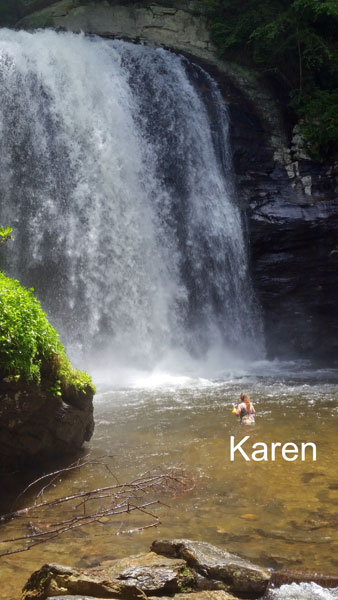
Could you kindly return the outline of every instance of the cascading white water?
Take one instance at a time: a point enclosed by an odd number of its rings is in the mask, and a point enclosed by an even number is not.
[[[50,31],[31,33],[2,30],[0,34],[0,166],[1,222],[15,229],[15,243],[5,250],[5,270],[29,286],[34,286],[43,306],[75,359],[80,353],[103,356],[105,362],[113,365],[118,362],[140,368],[150,368],[168,355],[202,357],[214,349],[223,354],[255,358],[262,355],[261,327],[248,272],[247,253],[240,210],[233,201],[227,113],[216,85],[207,74],[184,59],[161,49],[156,50],[123,42]]]
[[[325,589],[314,583],[304,583],[298,584],[294,583],[289,585],[284,585],[278,589],[270,591],[269,599],[272,600],[334,600],[338,599],[338,588]]]

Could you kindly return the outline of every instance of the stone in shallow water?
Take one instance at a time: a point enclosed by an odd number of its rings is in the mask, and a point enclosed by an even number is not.
[[[166,568],[176,570],[183,569],[187,566],[185,560],[178,558],[169,558],[154,552],[149,552],[147,553],[141,553],[127,557],[111,560],[106,560],[101,563],[102,568],[105,570],[111,579],[117,578],[126,570],[135,567],[151,567]]]
[[[195,576],[187,567],[186,563],[183,559],[167,558],[151,552],[146,554],[142,554],[112,561],[105,561],[102,565],[110,578],[119,580],[125,588],[139,588],[148,595],[153,594],[173,594],[185,590],[189,590],[195,585]]]
[[[100,568],[90,569],[79,569],[52,563],[43,565],[39,570],[34,572],[23,589],[22,600],[44,600],[50,596],[54,597],[58,595],[64,596],[69,595],[79,595],[109,598],[121,598],[122,594],[121,586],[117,581],[113,581],[108,578],[106,573]]]
[[[44,600],[50,596],[54,597],[58,595],[75,595],[84,594],[84,598],[93,596],[97,598],[138,598],[142,592],[148,595],[156,595],[173,594],[183,591],[190,591],[195,584],[195,577],[182,559],[172,559],[161,556],[155,553],[149,553],[116,560],[106,561],[96,568],[90,569],[80,569],[54,564],[45,565],[31,576],[24,589],[22,600]]]
[[[45,600],[49,597],[78,600],[88,600],[92,598],[114,598],[124,600],[134,600],[145,596],[166,598],[170,596],[176,600],[233,600],[238,595],[243,598],[257,598],[263,595],[270,577],[269,572],[233,554],[204,542],[195,542],[187,540],[160,540],[153,543],[154,552],[103,562],[99,567],[88,569],[80,569],[54,564],[47,564],[33,574],[24,588],[22,600]]]
[[[151,550],[160,554],[182,558],[186,560],[188,565],[206,578],[222,581],[230,592],[246,595],[253,598],[259,598],[264,594],[271,576],[269,571],[222,549],[205,542],[199,542],[182,539],[170,539],[168,540],[157,540],[153,542]]]

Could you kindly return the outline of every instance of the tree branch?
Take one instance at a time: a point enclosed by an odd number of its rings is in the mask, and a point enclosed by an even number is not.
[[[161,499],[153,495],[173,497],[191,491],[194,486],[194,481],[184,472],[173,468],[166,471],[148,472],[127,483],[119,483],[107,464],[103,459],[78,461],[63,469],[58,470],[43,476],[30,483],[16,499],[21,501],[25,494],[31,493],[35,485],[43,484],[35,495],[34,503],[1,516],[0,523],[4,525],[19,518],[23,526],[29,528],[29,533],[21,535],[0,538],[0,545],[9,547],[0,552],[0,557],[26,551],[38,544],[52,540],[59,536],[73,531],[79,528],[95,524],[103,524],[101,519],[112,519],[123,514],[138,513],[151,522],[145,521],[131,529],[121,530],[122,525],[116,530],[116,535],[144,530],[150,527],[155,527],[161,523],[159,516],[148,510],[152,507],[162,505]],[[98,466],[107,471],[115,481],[111,484],[100,488],[85,490],[81,489],[69,495],[55,498],[45,499],[45,494],[51,494],[50,486],[76,469],[81,469],[93,466]],[[60,520],[60,513],[65,516]]]

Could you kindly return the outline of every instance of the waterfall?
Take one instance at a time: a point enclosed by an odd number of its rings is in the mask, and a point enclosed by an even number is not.
[[[148,370],[169,354],[202,359],[215,348],[222,355],[256,358],[262,355],[261,324],[248,271],[247,250],[241,213],[235,201],[228,136],[228,115],[216,84],[202,69],[167,51],[89,36],[43,31],[32,33],[1,30],[0,35],[0,170],[1,224],[13,226],[16,241],[2,251],[2,268],[35,291],[75,362],[81,363],[89,356],[98,356],[113,367],[117,362]]]

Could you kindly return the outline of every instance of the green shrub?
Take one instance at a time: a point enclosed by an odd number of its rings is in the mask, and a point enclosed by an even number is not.
[[[17,281],[9,278],[0,272],[0,372],[2,377],[11,380],[23,379],[28,381],[32,380],[48,389],[54,395],[60,396],[62,390],[71,386],[76,391],[95,390],[90,377],[85,373],[73,369],[57,333],[49,323],[45,314],[33,293],[33,289],[26,289]]]
[[[10,240],[14,240],[14,239],[11,235],[11,234],[13,231],[13,229],[9,226],[5,228],[6,227],[2,226],[0,228],[0,244],[5,244]]]
[[[312,94],[304,98],[300,106],[296,107],[297,113],[301,120],[301,124],[304,137],[311,151],[313,157],[321,162],[327,156],[338,156],[338,89],[332,91],[316,89]]]
[[[0,0],[0,27],[12,25],[15,21],[19,19],[21,15],[21,0]]]

